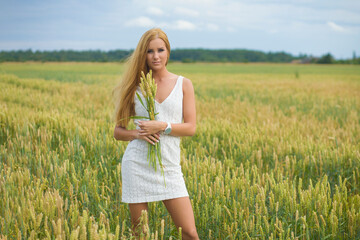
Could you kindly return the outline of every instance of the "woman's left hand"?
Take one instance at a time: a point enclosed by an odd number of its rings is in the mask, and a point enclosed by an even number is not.
[[[147,135],[151,134],[160,133],[163,129],[164,131],[164,123],[166,126],[166,123],[164,122],[153,120],[149,120],[151,121],[140,121],[139,120],[138,125],[140,128],[139,133],[140,131],[140,135]]]

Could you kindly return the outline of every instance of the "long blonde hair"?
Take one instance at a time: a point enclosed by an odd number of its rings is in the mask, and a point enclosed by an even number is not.
[[[146,62],[148,46],[151,40],[159,38],[163,40],[167,49],[168,54],[167,61],[168,62],[170,54],[170,44],[168,40],[167,35],[159,28],[153,28],[144,33],[141,38],[136,48],[132,54],[128,59],[126,63],[127,67],[123,75],[120,83],[115,88],[113,91],[113,95],[115,100],[115,111],[114,115],[115,121],[117,126],[127,127],[131,116],[134,116],[135,114],[134,100],[136,89],[140,82],[140,75],[143,70],[145,74],[150,70]]]

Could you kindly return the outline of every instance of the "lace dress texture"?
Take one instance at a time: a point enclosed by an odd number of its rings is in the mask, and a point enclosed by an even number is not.
[[[148,144],[145,140],[137,139],[132,140],[128,145],[122,158],[122,163],[121,167],[122,175],[122,202],[129,203],[151,202],[188,196],[187,189],[184,180],[180,164],[180,137],[162,134],[160,134],[160,142],[161,146],[162,162],[164,166],[164,170],[166,185],[164,183],[164,177],[161,173],[160,167],[158,164],[156,173],[153,167],[149,166],[149,162],[147,158],[148,148]],[[182,87],[183,77],[179,76],[174,87],[168,97],[161,103],[155,101],[155,106],[156,110],[159,114],[156,116],[156,120],[173,123],[181,123],[183,118],[183,92]],[[147,116],[147,113],[135,94],[135,112],[136,116]],[[141,97],[143,97],[138,87],[137,91]],[[139,120],[134,120],[136,125]]]

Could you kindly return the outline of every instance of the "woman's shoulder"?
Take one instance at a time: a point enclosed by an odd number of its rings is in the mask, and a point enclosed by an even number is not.
[[[182,86],[183,90],[189,89],[190,87],[190,90],[193,89],[192,81],[188,78],[184,77],[184,76],[173,73],[170,72],[170,74],[171,78],[178,79],[182,78]]]
[[[185,77],[183,77],[183,78],[182,86],[184,93],[188,91],[194,91],[193,89],[193,85],[191,80]]]
[[[183,83],[186,84],[192,84],[191,80],[183,76],[182,75],[183,81]]]

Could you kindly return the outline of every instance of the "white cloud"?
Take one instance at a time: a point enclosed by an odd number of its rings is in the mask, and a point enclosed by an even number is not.
[[[151,27],[155,26],[155,22],[149,18],[147,17],[142,17],[144,16],[133,19],[129,20],[130,21],[125,22],[125,26],[144,27]]]
[[[182,20],[178,20],[171,26],[175,29],[182,30],[195,30],[196,28],[196,27],[193,23],[186,21]]]
[[[199,16],[199,12],[195,10],[187,8],[180,7],[176,7],[175,9],[175,13],[183,16],[195,17]]]
[[[191,31],[197,29],[197,26],[190,22],[182,20],[178,20],[170,23],[166,22],[159,23],[161,24],[158,25],[162,28],[176,30],[186,30]]]
[[[154,7],[151,7],[147,8],[146,12],[152,15],[159,16],[165,15],[164,14],[164,12],[159,8]]]
[[[196,25],[188,21],[183,20],[179,20],[170,22],[155,22],[151,19],[147,17],[142,16],[128,21],[124,24],[125,26],[130,27],[157,27],[166,28],[176,30],[184,30],[191,31],[197,29]]]
[[[337,32],[345,32],[347,31],[346,28],[343,27],[333,22],[329,21],[328,20],[327,24],[331,29]]]

